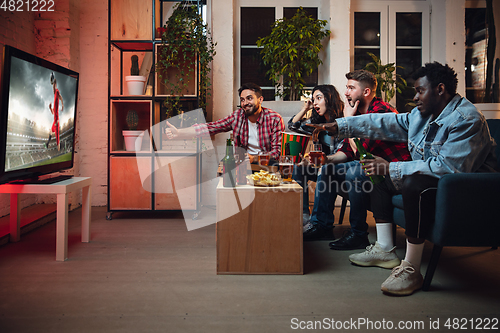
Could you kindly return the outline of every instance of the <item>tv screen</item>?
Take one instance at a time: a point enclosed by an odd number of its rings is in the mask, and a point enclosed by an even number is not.
[[[16,180],[28,179],[32,181],[37,179],[41,175],[52,173],[73,167],[75,126],[77,105],[79,73],[12,47],[5,45],[3,62],[4,66],[2,78],[2,105],[0,123],[1,138],[0,143],[0,184]]]

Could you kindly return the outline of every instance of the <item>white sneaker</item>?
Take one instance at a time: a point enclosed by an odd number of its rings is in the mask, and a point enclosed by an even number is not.
[[[349,260],[353,263],[360,266],[375,266],[390,269],[395,267],[400,264],[400,260],[397,256],[395,252],[395,246],[389,251],[384,251],[380,246],[377,241],[374,245],[370,245],[366,247],[366,251],[361,253],[353,254],[349,255]]]
[[[390,276],[385,280],[381,286],[381,290],[385,293],[393,295],[403,296],[410,295],[422,287],[423,283],[423,278],[420,272],[416,271],[412,264],[404,260],[402,260],[400,265],[394,268],[393,269]]]
[[[308,213],[303,213],[303,226],[304,226],[309,222],[310,218],[310,214]]]
[[[314,225],[310,222],[307,222],[307,223],[303,225],[303,233],[304,233],[310,229],[313,228]]]

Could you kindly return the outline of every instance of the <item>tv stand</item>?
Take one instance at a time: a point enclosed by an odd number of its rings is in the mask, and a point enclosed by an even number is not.
[[[91,200],[91,177],[72,177],[72,178],[64,180],[51,184],[12,184],[12,183],[0,185],[0,193],[10,193],[10,242],[16,242],[20,240],[20,214],[21,210],[19,194],[57,194],[57,209],[56,232],[56,261],[65,261],[67,257],[68,223],[68,197],[69,193],[77,190],[82,189],[82,215],[81,236],[82,242],[90,242]]]
[[[54,184],[64,180],[68,180],[74,177],[71,175],[60,175],[58,176],[46,178],[33,178],[15,181],[10,182],[10,184],[19,184],[23,185],[32,184]]]

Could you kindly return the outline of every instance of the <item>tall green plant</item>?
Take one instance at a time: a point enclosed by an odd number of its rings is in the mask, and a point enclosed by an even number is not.
[[[327,20],[318,20],[308,15],[304,9],[300,7],[295,15],[290,19],[282,18],[273,23],[271,34],[257,40],[257,46],[262,47],[263,63],[271,68],[265,73],[273,83],[276,88],[276,95],[281,97],[285,96],[289,96],[290,100],[299,100],[302,95],[305,82],[304,78],[312,73],[322,62],[318,55],[323,46],[321,42],[325,37],[329,36],[331,31],[322,29],[327,25]]]
[[[197,61],[198,71],[198,86],[199,106],[206,112],[207,99],[210,95],[211,87],[210,74],[210,65],[216,53],[215,49],[216,43],[213,42],[210,31],[197,10],[197,7],[186,2],[181,2],[175,5],[173,12],[165,24],[166,31],[162,35],[162,45],[160,49],[156,68],[158,76],[167,89],[167,94],[171,95],[164,100],[164,105],[166,109],[167,117],[175,116],[179,111],[181,104],[181,97],[187,93],[190,83],[189,78],[193,77],[196,72],[195,62]],[[176,73],[175,80],[170,81],[161,74],[168,70],[172,70]]]
[[[372,53],[368,52],[366,53],[372,58],[373,62],[368,63],[364,68],[366,70],[372,72],[375,76],[377,80],[378,85],[377,86],[376,96],[381,98],[388,103],[394,96],[396,92],[401,93],[407,87],[407,83],[405,79],[400,75],[395,72],[396,68],[405,69],[401,66],[396,66],[395,63],[389,63],[383,66],[380,59]]]

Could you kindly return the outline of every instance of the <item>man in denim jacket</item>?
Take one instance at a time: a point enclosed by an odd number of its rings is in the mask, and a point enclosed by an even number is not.
[[[337,134],[341,137],[366,137],[373,139],[407,142],[412,161],[390,163],[378,157],[373,160],[363,160],[366,175],[385,175],[386,180],[375,187],[371,194],[372,210],[376,221],[377,242],[367,247],[366,251],[349,257],[350,261],[361,266],[376,266],[386,268],[394,268],[389,278],[382,284],[381,289],[384,293],[395,295],[409,295],[421,288],[424,279],[419,271],[425,238],[434,218],[436,190],[439,179],[445,174],[463,172],[494,172],[496,168],[496,160],[494,155],[495,143],[491,137],[484,117],[473,104],[456,93],[458,80],[455,71],[447,65],[435,62],[426,64],[413,75],[416,107],[409,113],[371,114],[348,118],[338,118],[335,123],[323,124],[314,131],[326,130],[331,134]],[[407,245],[405,259],[400,261],[396,254],[392,238],[392,195],[402,193],[405,210]]]

